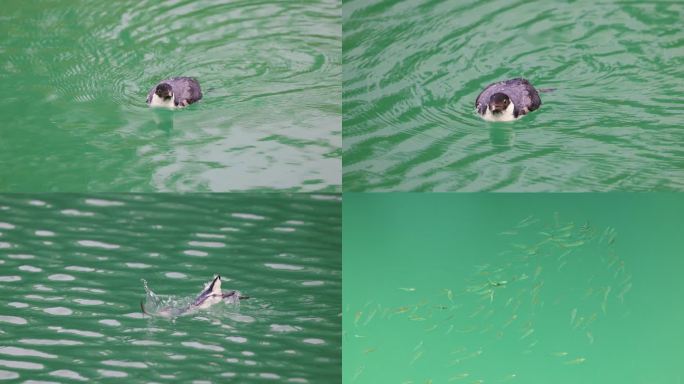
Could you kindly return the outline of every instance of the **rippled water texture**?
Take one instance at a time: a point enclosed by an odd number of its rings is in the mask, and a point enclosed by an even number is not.
[[[376,198],[376,194],[352,194],[344,202],[344,282],[343,359],[345,383],[526,383],[677,383],[681,383],[681,324],[684,308],[680,299],[683,292],[679,279],[684,264],[678,255],[683,245],[678,230],[683,220],[670,209],[683,206],[684,199],[665,195],[636,197],[615,193],[607,194],[475,194],[395,194],[391,197]]]
[[[683,2],[647,2],[451,1],[376,1],[346,0],[343,8],[344,94],[344,191],[389,190],[418,191],[533,191],[684,190],[684,132],[680,125],[684,107],[679,96],[684,93],[684,33],[681,26],[684,9]],[[520,121],[508,124],[483,122],[474,112],[474,100],[482,89],[494,81],[523,76],[540,88],[556,88],[555,92],[542,94],[543,106]]]
[[[35,196],[0,196],[0,379],[13,378],[51,381],[88,380],[96,383],[110,377],[149,382],[205,380],[212,382],[255,382],[334,383],[341,380],[341,307],[340,198],[334,195],[277,197],[271,196],[216,195],[170,196],[157,195]],[[146,295],[141,279],[145,279],[160,297],[193,298],[215,274],[221,274],[223,292],[236,289],[250,297],[238,306],[223,303],[173,319],[143,316],[139,305]]]
[[[212,191],[282,189],[297,191],[338,191],[341,183],[341,9],[340,0],[300,3],[285,1],[239,1],[229,2],[187,0],[170,2],[149,0],[98,2],[64,0],[54,1],[11,1],[3,2],[0,20],[0,83],[3,89],[0,131],[0,191]],[[204,90],[204,100],[182,111],[151,111],[145,105],[147,93],[160,80],[176,75],[197,76]]]

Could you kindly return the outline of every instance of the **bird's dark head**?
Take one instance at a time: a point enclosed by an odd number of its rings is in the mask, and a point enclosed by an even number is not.
[[[162,83],[156,86],[155,94],[164,100],[168,100],[173,97],[173,93],[171,85],[170,85],[166,83]]]
[[[502,93],[495,93],[490,97],[489,106],[490,109],[493,114],[499,114],[504,112],[508,107],[510,103],[510,99],[506,94]]]

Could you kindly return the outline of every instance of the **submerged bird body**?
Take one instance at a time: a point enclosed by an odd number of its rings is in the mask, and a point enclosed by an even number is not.
[[[192,304],[193,307],[200,309],[204,309],[222,301],[225,300],[229,303],[239,302],[240,298],[245,298],[240,296],[238,291],[230,291],[224,294],[221,289],[221,280],[220,276],[216,276],[212,282],[201,292]]]
[[[143,314],[151,314],[164,317],[170,317],[174,318],[187,313],[191,313],[201,309],[206,309],[217,303],[224,302],[228,304],[239,304],[241,299],[248,299],[248,296],[242,296],[239,291],[233,290],[224,293],[221,289],[221,277],[217,275],[189,305],[185,305],[181,307],[173,306],[163,306],[155,310],[150,313],[143,302],[140,303]],[[148,301],[149,299],[149,291],[148,293]],[[153,298],[156,295],[152,294]]]
[[[184,107],[198,101],[202,98],[202,94],[200,86],[196,79],[189,77],[175,77],[161,81],[148,92],[147,103],[152,107],[164,107],[169,108]]]
[[[512,79],[494,83],[487,86],[478,96],[475,103],[478,114],[484,119],[488,121],[513,121],[540,107],[542,103],[537,90],[526,79],[520,78]]]

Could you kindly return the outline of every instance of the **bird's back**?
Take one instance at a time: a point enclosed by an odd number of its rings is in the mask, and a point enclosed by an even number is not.
[[[158,85],[164,83],[171,85],[174,96],[174,103],[177,107],[185,100],[187,104],[191,104],[202,99],[202,95],[201,88],[198,81],[194,78],[190,77],[174,77],[161,81],[150,90],[148,94],[147,103],[150,103]]]
[[[172,86],[172,87],[177,104],[184,100],[185,100],[190,104],[202,99],[202,94],[200,86],[198,82],[195,78],[187,77],[176,77],[164,81]]]

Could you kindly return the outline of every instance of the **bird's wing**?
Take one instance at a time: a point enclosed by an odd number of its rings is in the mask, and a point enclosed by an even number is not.
[[[196,79],[192,78],[175,78],[173,79],[174,96],[175,94],[174,101],[177,106],[185,101],[187,104],[195,102],[201,99],[202,97],[201,91],[198,83]]]
[[[536,89],[529,85],[528,89],[528,93],[531,101],[529,111],[533,111],[539,108],[542,104],[541,98],[540,97]]]
[[[529,82],[525,81],[509,87],[508,94],[514,104],[514,116],[524,115],[531,111],[538,109],[541,105],[541,100],[537,92]]]
[[[152,97],[156,89],[156,84],[149,92],[148,94],[147,101],[146,101],[148,104],[151,103],[152,99]]]
[[[193,78],[189,78],[186,82],[187,88],[186,95],[186,99],[191,102],[199,101],[202,97],[201,89],[197,80]]]
[[[199,306],[209,295],[209,293],[206,293],[204,292],[197,296],[197,298],[193,301],[192,305]]]

